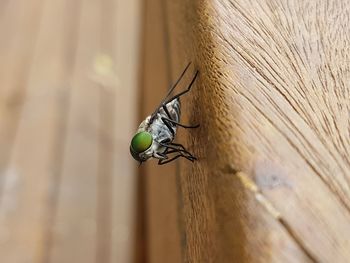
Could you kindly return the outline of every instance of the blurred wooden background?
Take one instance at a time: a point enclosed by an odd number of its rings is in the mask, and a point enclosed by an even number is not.
[[[134,163],[129,154],[129,141],[137,120],[137,93],[139,64],[141,9],[139,1],[105,0],[13,0],[0,2],[0,177],[0,262],[14,263],[67,262],[132,262],[135,254],[135,213],[136,209]]]

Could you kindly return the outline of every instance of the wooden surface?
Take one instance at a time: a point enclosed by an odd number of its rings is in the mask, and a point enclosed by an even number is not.
[[[0,261],[9,263],[68,262],[131,262],[135,253],[134,239],[135,189],[134,165],[128,155],[129,137],[133,130],[137,112],[135,107],[138,65],[139,41],[139,6],[137,1],[58,0],[15,0],[0,2],[0,58],[0,252]]]
[[[143,190],[144,198],[142,198],[145,210],[145,217],[144,226],[145,228],[146,262],[159,263],[165,262],[172,263],[181,262],[180,237],[178,219],[178,191],[177,187],[179,178],[176,172],[176,164],[174,163],[165,166],[158,166],[155,161],[150,161],[142,165],[140,170],[140,174],[143,179]],[[164,7],[160,0],[150,0],[145,2],[143,49],[143,57],[142,66],[143,70],[141,84],[142,89],[141,102],[141,116],[140,121],[152,112],[166,94],[172,78],[169,66],[167,41],[163,13]]]
[[[160,86],[165,84],[166,69],[170,68],[173,79],[189,61],[193,61],[200,74],[195,86],[184,102],[186,120],[191,123],[200,123],[202,127],[193,131],[180,131],[180,138],[200,160],[194,164],[179,159],[179,181],[175,180],[172,173],[167,174],[163,168],[148,168],[147,173],[148,223],[148,235],[151,239],[148,245],[151,262],[177,262],[173,257],[181,257],[182,262],[350,262],[350,190],[349,186],[350,176],[350,108],[349,25],[350,3],[344,0],[336,1],[302,1],[246,0],[164,1],[149,0],[155,5],[165,7],[160,11],[159,18],[167,28],[154,39],[163,39],[167,54],[160,48],[163,44],[152,43],[158,47],[148,47],[155,55],[146,58],[147,72],[154,82],[145,84],[146,93],[154,92],[149,100],[160,99]],[[170,65],[158,65],[159,56]],[[165,250],[171,249],[172,253],[164,255]],[[168,218],[164,213],[179,218]],[[148,9],[149,15],[155,11]]]

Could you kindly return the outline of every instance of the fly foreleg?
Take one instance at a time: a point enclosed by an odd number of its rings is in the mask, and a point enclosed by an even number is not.
[[[195,158],[189,151],[187,151],[183,145],[175,143],[169,143],[167,144],[161,143],[159,144],[163,146],[167,148],[166,149],[164,152],[164,154],[175,153],[175,152],[180,154],[182,156],[191,161],[192,161],[196,160],[196,156]]]
[[[168,159],[168,158],[166,154],[168,153],[165,152],[163,153],[155,153],[154,152],[153,157],[161,160],[162,159]]]
[[[179,152],[179,154],[169,159],[159,159],[158,164],[158,165],[162,165],[173,161],[180,157],[183,157],[187,159],[192,162],[195,160],[196,160],[196,158],[192,156],[187,156],[183,154],[183,153],[178,150],[171,150],[167,151],[167,154],[178,152]]]
[[[166,117],[162,117],[166,120],[174,124],[184,128],[198,128],[200,125],[189,126],[181,124],[178,122],[172,119],[170,114],[165,104],[163,104],[162,107],[167,116],[167,119]],[[165,121],[162,118],[163,122]]]
[[[188,151],[182,144],[172,142],[168,144],[169,146],[180,147],[180,149],[187,153],[188,154],[192,156],[194,156],[189,152]]]
[[[163,165],[172,161],[173,161],[182,156],[183,155],[178,155],[170,159],[159,159],[158,164],[159,165]]]
[[[166,104],[165,105],[177,98],[178,98],[190,91],[194,82],[198,75],[199,71],[197,70],[194,76],[186,90],[185,90],[181,92],[169,99],[163,102],[165,103],[162,104]]]
[[[163,145],[163,146],[176,151],[184,153],[188,155],[192,158],[197,159],[181,144],[173,143],[169,143],[165,145]]]
[[[164,145],[166,147],[167,147],[165,151],[162,153],[156,153],[152,156],[155,158],[159,159],[158,161],[158,165],[162,165],[170,162],[180,157],[183,157],[193,162],[195,159],[195,158],[191,156],[187,156],[182,153],[183,152],[178,149],[174,148],[170,148]],[[170,153],[179,153],[178,155],[173,157],[169,159],[168,154],[172,154]]]
[[[178,126],[185,128],[198,128],[200,125],[199,124],[192,126],[185,125],[171,119],[169,118],[163,117],[161,118],[164,124],[167,125],[168,129],[170,125],[171,127],[171,125],[168,124],[171,123]]]

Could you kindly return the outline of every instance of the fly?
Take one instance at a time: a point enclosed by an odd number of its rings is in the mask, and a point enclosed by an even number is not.
[[[138,128],[137,132],[131,140],[130,151],[133,158],[141,163],[146,161],[152,157],[158,159],[158,165],[162,165],[175,160],[180,157],[186,158],[188,160],[193,162],[196,158],[181,144],[172,142],[174,141],[176,135],[176,131],[178,126],[185,128],[196,128],[200,125],[189,126],[179,123],[181,111],[180,110],[180,97],[190,91],[194,82],[198,75],[199,71],[197,70],[186,90],[183,91],[172,97],[170,95],[179,83],[189,67],[191,63],[189,63],[156,110],[143,121]],[[171,158],[167,155],[174,154]]]

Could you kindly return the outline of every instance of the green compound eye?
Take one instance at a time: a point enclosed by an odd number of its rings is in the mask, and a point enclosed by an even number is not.
[[[138,132],[133,138],[131,142],[131,147],[134,152],[139,153],[146,151],[152,144],[153,139],[150,133],[146,132]]]

